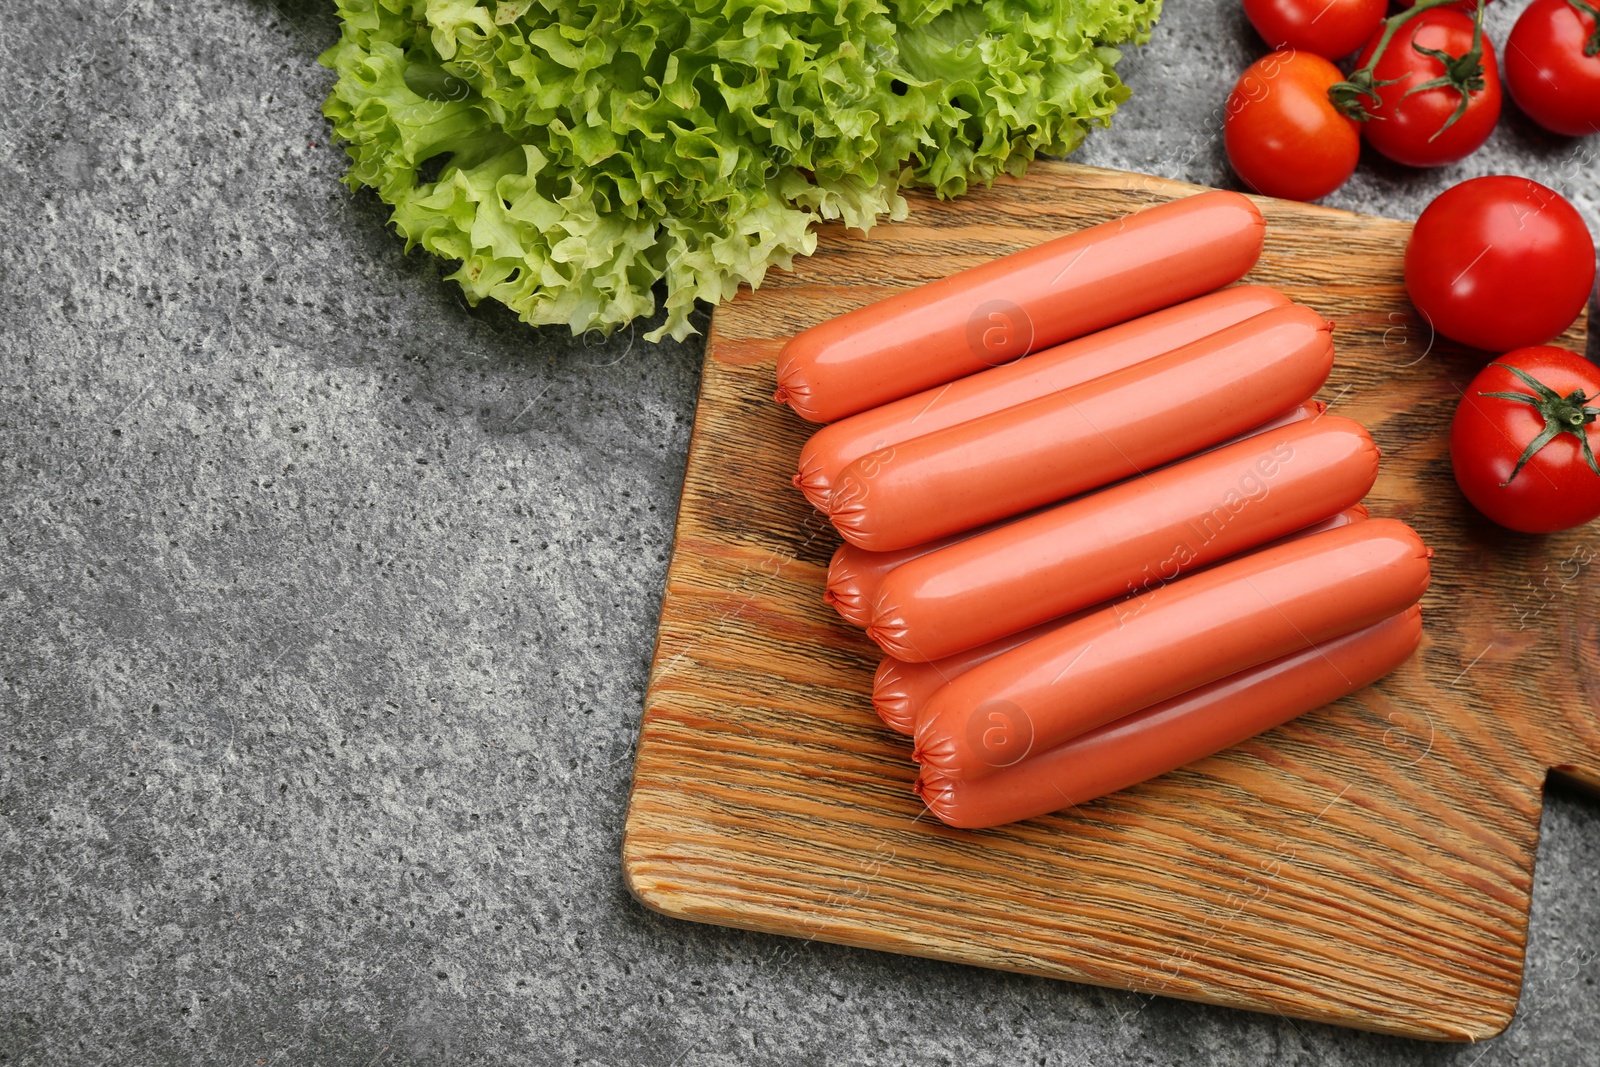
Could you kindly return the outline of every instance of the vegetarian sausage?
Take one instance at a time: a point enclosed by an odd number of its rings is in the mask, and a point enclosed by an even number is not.
[[[1416,603],[1428,586],[1430,552],[1411,528],[1392,519],[1375,519],[1263,549],[1107,607],[977,666],[933,694],[916,730],[914,759],[952,778],[978,778],[1114,720],[1213,681],[1380,621]]]
[[[942,686],[976,666],[1096,610],[1089,609],[1005,637],[989,643],[933,662],[911,663],[886,655],[875,673],[873,696],[874,709],[887,726],[901,734],[912,735],[922,710],[928,699]],[[1365,520],[1369,517],[1367,508],[1358,504],[1338,514],[1279,540],[1274,545]]]
[[[885,575],[872,605],[868,635],[889,655],[908,661],[936,660],[1119,595],[1155,588],[1210,562],[1223,559],[1305,527],[1360,501],[1376,481],[1379,450],[1357,422],[1336,416],[1324,416],[1243,440],[908,560]]]
[[[1332,364],[1331,326],[1308,307],[1292,305],[1269,311],[1186,346],[1071,388],[865,455],[845,467],[830,499],[830,518],[845,540],[869,550],[890,551],[967,530],[1137,474],[1229,439],[1310,398],[1326,379]]]
[[[1007,520],[977,530],[955,534],[907,548],[888,552],[874,552],[846,543],[836,550],[831,559],[823,600],[838,611],[847,621],[864,628],[870,623],[873,599],[886,576],[901,564],[1007,524]],[[1312,401],[1298,406],[1236,439],[1240,440],[1320,416],[1325,410],[1325,405]]]
[[[826,512],[828,495],[843,466],[867,453],[965,422],[1093,379],[1187,344],[1275,307],[1287,305],[1289,298],[1271,288],[1251,285],[1225,289],[982,372],[853,415],[817,430],[802,448],[795,483],[819,510]]]
[[[795,335],[779,354],[776,397],[810,422],[830,422],[1203,294],[1239,279],[1258,261],[1266,225],[1257,207],[1237,192],[1208,192],[1166,203],[1008,255],[837,317]]]
[[[1421,607],[1416,606],[1368,627],[1238,673],[1114,721],[986,777],[962,782],[925,767],[914,787],[935,816],[951,826],[974,829],[996,826],[1076,806],[1199,760],[1374,683],[1411,657],[1421,638]]]

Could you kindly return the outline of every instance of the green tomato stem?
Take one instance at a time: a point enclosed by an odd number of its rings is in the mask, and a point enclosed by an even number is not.
[[[1430,144],[1466,113],[1470,103],[1470,93],[1484,89],[1487,83],[1482,61],[1482,40],[1483,36],[1482,17],[1485,0],[1479,0],[1478,11],[1475,19],[1473,43],[1469,51],[1458,57],[1441,50],[1427,48],[1413,41],[1412,46],[1416,52],[1433,58],[1440,63],[1445,72],[1442,76],[1414,86],[1405,93],[1405,98],[1417,92],[1438,88],[1453,88],[1460,96],[1457,107],[1443,125],[1429,137]]]
[[[1578,439],[1587,465],[1599,477],[1600,467],[1590,445],[1585,428],[1595,420],[1600,410],[1587,405],[1589,398],[1580,388],[1563,397],[1523,369],[1496,361],[1491,365],[1509,371],[1533,392],[1503,391],[1479,392],[1479,397],[1498,398],[1535,407],[1545,421],[1544,427],[1529,443],[1502,487],[1509,485],[1532,457],[1551,441],[1563,433],[1570,433]]]
[[[1369,121],[1374,117],[1361,101],[1363,96],[1375,102],[1379,101],[1378,89],[1401,79],[1382,81],[1376,79],[1375,70],[1396,34],[1404,25],[1425,12],[1452,4],[1456,0],[1418,0],[1414,5],[1388,18],[1372,54],[1366,64],[1351,73],[1347,79],[1329,87],[1328,97],[1338,111],[1357,121]],[[1476,68],[1476,78],[1482,79],[1482,22],[1486,0],[1478,0],[1474,21],[1475,27],[1473,47],[1461,57],[1439,58],[1448,55],[1412,45],[1420,53],[1437,57],[1446,68],[1446,77],[1417,86],[1411,92],[1450,85],[1462,93],[1462,100],[1457,110],[1433,136],[1437,136],[1456,121],[1467,108],[1469,90],[1461,87],[1473,81],[1473,74],[1459,80],[1452,73],[1453,64],[1460,63],[1466,73],[1468,57],[1472,57],[1471,67]],[[1585,3],[1587,0],[1567,0],[1571,3]]]

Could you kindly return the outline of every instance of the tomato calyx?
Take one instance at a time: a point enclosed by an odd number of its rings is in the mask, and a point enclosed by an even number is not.
[[[1367,63],[1327,90],[1330,101],[1345,117],[1362,122],[1383,116],[1373,116],[1361,99],[1366,98],[1377,104],[1382,102],[1377,89],[1399,82],[1404,78],[1378,80],[1374,74],[1394,37],[1405,24],[1425,12],[1452,4],[1457,0],[1418,0],[1414,5],[1388,18]],[[1429,140],[1436,138],[1458,120],[1470,104],[1470,93],[1483,90],[1487,85],[1482,60],[1482,25],[1485,0],[1478,0],[1474,21],[1474,37],[1472,47],[1460,57],[1412,43],[1413,50],[1439,61],[1446,72],[1440,77],[1414,87],[1404,95],[1437,88],[1452,88],[1461,96],[1456,110]],[[1587,0],[1568,0],[1569,3],[1587,5]]]
[[[1566,0],[1570,5],[1581,14],[1586,14],[1595,19],[1596,27],[1585,45],[1584,52],[1585,57],[1594,57],[1600,54],[1600,10],[1584,0]]]
[[[1470,104],[1470,93],[1484,90],[1487,85],[1482,58],[1483,31],[1482,26],[1482,10],[1484,0],[1479,0],[1479,9],[1474,21],[1473,43],[1468,51],[1457,57],[1442,50],[1425,47],[1413,41],[1411,46],[1416,53],[1434,58],[1444,69],[1444,75],[1411,87],[1402,98],[1421,92],[1438,88],[1450,88],[1459,94],[1459,101],[1456,110],[1429,138],[1430,143],[1441,135],[1466,113]]]
[[[1346,80],[1329,87],[1328,94],[1330,101],[1339,112],[1348,118],[1360,122],[1366,122],[1375,118],[1361,101],[1362,96],[1376,103],[1382,102],[1377,89],[1396,83],[1404,79],[1377,80],[1370,69],[1364,68],[1353,72]]]
[[[1551,441],[1563,433],[1571,433],[1579,440],[1584,458],[1592,471],[1600,477],[1600,467],[1592,450],[1585,429],[1600,416],[1600,408],[1587,405],[1590,398],[1579,388],[1566,396],[1562,396],[1522,369],[1496,361],[1493,366],[1509,371],[1531,389],[1532,393],[1513,391],[1498,391],[1480,392],[1479,396],[1503,399],[1533,406],[1545,420],[1544,428],[1529,443],[1502,487],[1508,486],[1531,458]]]

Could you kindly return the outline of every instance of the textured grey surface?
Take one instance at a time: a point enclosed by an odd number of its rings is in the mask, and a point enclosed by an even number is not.
[[[625,335],[592,347],[461,303],[432,261],[403,255],[373,197],[346,195],[318,108],[330,78],[311,60],[334,36],[330,4],[34,2],[8,5],[0,32],[0,524],[0,1063],[400,1064],[1079,1063],[1579,1064],[1600,1062],[1599,818],[1593,800],[1553,793],[1544,821],[1523,1012],[1506,1037],[1474,1048],[1442,1047],[949,965],[678,923],[647,914],[625,894],[617,857],[631,758],[696,388],[698,345],[652,347]],[[1228,184],[1211,121],[1238,70],[1257,52],[1233,0],[1174,0],[1155,40],[1124,67],[1137,97],[1081,154],[1083,161]],[[1448,182],[1471,173],[1512,170],[1558,185],[1599,225],[1595,170],[1512,115],[1483,155],[1440,174],[1368,166],[1334,203],[1408,217]],[[1493,19],[1500,40],[1519,0],[1501,0]]]

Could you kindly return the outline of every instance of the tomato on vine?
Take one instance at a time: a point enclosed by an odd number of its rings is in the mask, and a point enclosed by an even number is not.
[[[1515,102],[1539,125],[1560,135],[1579,136],[1600,132],[1600,7],[1589,0],[1534,0],[1519,18],[1508,39],[1505,56],[1505,81]]]
[[[1465,496],[1479,511],[1500,525],[1526,533],[1543,533],[1572,528],[1600,517],[1600,469],[1593,448],[1600,441],[1599,408],[1592,403],[1600,396],[1600,367],[1561,347],[1541,346],[1514,350],[1486,367],[1469,383],[1451,424],[1450,451],[1454,475]]]
[[[1397,162],[1420,168],[1456,162],[1485,143],[1498,120],[1502,99],[1499,71],[1493,47],[1483,37],[1481,20],[1441,6],[1419,7],[1400,15],[1365,47],[1357,61],[1358,73],[1349,81],[1362,87],[1356,94],[1345,94],[1359,100],[1366,119],[1363,132],[1376,151]]]
[[[1353,174],[1359,158],[1360,138],[1356,122],[1340,113],[1327,94],[1344,76],[1329,60],[1306,52],[1278,51],[1260,59],[1242,74],[1228,100],[1224,129],[1224,144],[1230,163],[1241,178],[1258,193],[1288,199],[1312,201],[1333,192]]]

